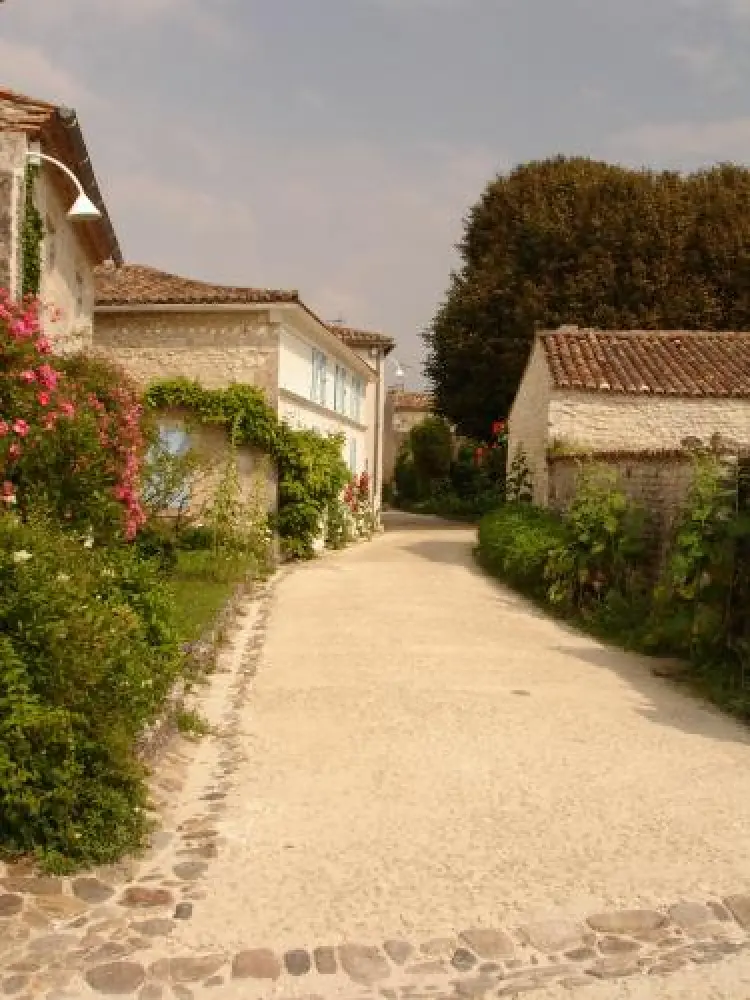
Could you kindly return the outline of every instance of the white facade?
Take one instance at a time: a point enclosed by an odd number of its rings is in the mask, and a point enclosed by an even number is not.
[[[287,321],[282,325],[279,340],[278,399],[278,416],[293,428],[315,430],[322,434],[340,434],[344,436],[342,454],[353,477],[365,472],[372,476],[374,465],[373,437],[374,429],[370,421],[370,401],[375,395],[372,390],[375,374],[361,359],[322,327],[319,338],[313,328],[300,330]]]

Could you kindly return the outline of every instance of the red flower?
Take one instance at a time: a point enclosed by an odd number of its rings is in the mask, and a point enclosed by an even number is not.
[[[497,436],[501,434],[505,431],[506,424],[506,420],[497,420],[492,425],[492,432],[493,436]]]
[[[23,419],[19,418],[14,421],[12,427],[13,431],[20,437],[26,437],[29,431],[29,424]]]
[[[27,384],[32,384],[36,382],[37,378],[36,374],[30,370],[24,370],[19,374],[19,378],[23,383]]]
[[[37,398],[40,405],[45,407],[49,405],[51,397],[49,393],[44,391],[38,393]]]
[[[13,460],[19,457],[22,453],[22,449],[20,445],[15,441],[8,449],[8,457]]]

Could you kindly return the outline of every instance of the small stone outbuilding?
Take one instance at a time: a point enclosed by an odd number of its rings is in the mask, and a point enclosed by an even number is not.
[[[392,479],[396,461],[400,448],[411,429],[433,415],[433,401],[430,394],[422,392],[412,392],[393,388],[388,390],[385,406],[384,443],[384,466],[383,471],[384,481],[388,482]]]
[[[583,456],[614,466],[627,493],[669,522],[681,504],[692,480],[692,455],[698,447],[737,454],[750,450],[750,332],[636,331],[600,331],[567,327],[537,335],[509,417],[509,464],[522,449],[531,473],[534,503],[564,507],[573,494],[577,466]]]

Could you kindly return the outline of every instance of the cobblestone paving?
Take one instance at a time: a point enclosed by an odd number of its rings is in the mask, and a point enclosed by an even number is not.
[[[624,909],[590,914],[582,921],[551,918],[523,926],[459,927],[453,935],[425,940],[330,941],[279,951],[272,942],[248,941],[242,949],[197,953],[178,946],[179,928],[200,907],[213,861],[226,846],[218,828],[241,753],[237,736],[241,710],[256,672],[273,597],[273,582],[248,601],[232,647],[224,651],[204,702],[221,715],[221,727],[215,735],[196,744],[175,736],[156,769],[151,787],[162,823],[145,858],[67,878],[40,875],[30,864],[0,865],[0,995],[29,1000],[64,1000],[77,997],[129,996],[144,1000],[187,1000],[199,996],[258,998],[275,997],[381,997],[385,1000],[440,1000],[444,997],[514,997],[548,990],[553,985],[574,995],[601,980],[628,981],[667,976],[683,969],[721,962],[750,949],[750,893],[703,899],[666,901],[655,909]]]

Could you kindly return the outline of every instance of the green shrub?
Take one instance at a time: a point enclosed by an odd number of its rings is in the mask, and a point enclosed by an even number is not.
[[[632,503],[618,487],[616,470],[603,466],[582,466],[577,477],[573,500],[562,517],[567,529],[565,539],[552,550],[544,572],[549,584],[548,597],[551,602],[579,612],[600,601],[602,597],[613,591],[624,595],[633,591],[640,581],[639,569],[647,553],[644,538],[645,512]]]
[[[139,560],[134,547],[90,548],[37,514],[24,525],[16,516],[0,515],[0,817],[0,846],[11,853],[37,850],[51,867],[70,862],[110,862],[141,843],[146,830],[146,789],[133,747],[139,732],[156,716],[179,669],[180,659],[171,613],[170,596],[155,566]]]
[[[484,517],[479,524],[479,556],[481,563],[486,569],[530,596],[544,600],[547,596],[547,585],[544,575],[550,552],[568,540],[568,532],[561,519],[554,512],[527,504],[507,504]]]
[[[184,551],[194,551],[209,550],[213,548],[214,540],[212,529],[205,525],[200,525],[195,524],[186,526],[180,533],[177,540],[178,548]]]

